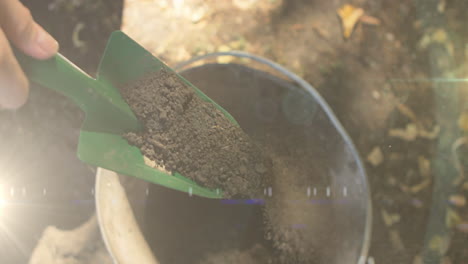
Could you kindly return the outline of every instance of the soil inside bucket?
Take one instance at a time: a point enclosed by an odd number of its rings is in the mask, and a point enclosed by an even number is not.
[[[147,202],[144,234],[160,263],[187,264],[279,263],[283,264],[328,263],[345,263],[334,261],[334,255],[346,255],[350,252],[335,253],[340,249],[333,244],[350,237],[336,222],[335,204],[321,202],[327,198],[324,186],[329,186],[330,180],[326,168],[335,166],[328,156],[334,156],[332,145],[339,144],[334,132],[309,95],[277,79],[242,66],[232,65],[205,65],[182,74],[235,117],[248,135],[262,146],[272,158],[273,168],[273,176],[270,184],[271,191],[258,200],[240,199],[218,200],[192,196],[155,185],[151,185]],[[320,142],[317,137],[327,138],[326,144]],[[311,186],[311,198],[307,194],[307,186]],[[317,186],[317,195],[313,192]],[[325,146],[328,152],[324,153]]]
[[[203,100],[197,95],[194,89],[182,81],[171,71],[163,69],[128,84],[121,88],[122,95],[144,126],[144,131],[137,133],[128,133],[124,136],[131,144],[139,147],[143,154],[159,166],[170,172],[176,172],[195,181],[200,185],[212,189],[219,188],[224,191],[224,197],[242,196],[254,197],[263,192],[266,179],[271,173],[271,161],[264,155],[262,151],[239,126],[233,123],[218,109],[211,103]]]

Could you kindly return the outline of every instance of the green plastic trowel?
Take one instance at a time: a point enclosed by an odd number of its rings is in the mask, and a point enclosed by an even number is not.
[[[140,78],[149,72],[155,72],[164,68],[173,71],[162,62],[121,31],[116,31],[111,35],[98,69],[96,79],[92,78],[83,71],[59,54],[48,60],[40,61],[18,53],[17,58],[26,74],[31,81],[59,92],[74,101],[86,114],[86,118],[81,129],[77,154],[80,160],[89,164],[111,170],[124,175],[132,176],[173,189],[208,198],[222,198],[222,191],[206,189],[177,173],[171,175],[146,165],[143,156],[137,147],[129,145],[121,135],[126,132],[142,130],[142,126],[121,96],[117,87]],[[180,79],[195,89],[196,93],[204,100],[212,103],[225,114],[228,119],[237,124],[233,117],[213,101],[182,77],[178,75]]]

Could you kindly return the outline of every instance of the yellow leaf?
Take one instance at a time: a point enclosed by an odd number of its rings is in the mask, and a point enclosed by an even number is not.
[[[349,38],[353,31],[356,24],[359,20],[364,14],[364,10],[361,8],[357,8],[351,5],[347,4],[343,6],[342,6],[337,12],[341,19],[342,23],[343,30],[343,34],[345,38]]]
[[[389,132],[389,136],[392,137],[396,137],[406,141],[412,141],[416,139],[418,135],[418,131],[419,132],[416,124],[410,123],[409,125],[408,123],[405,129],[390,129]]]
[[[378,147],[374,147],[374,149],[368,154],[367,158],[368,162],[374,166],[375,167],[379,165],[383,162],[384,158],[383,154],[380,148]]]

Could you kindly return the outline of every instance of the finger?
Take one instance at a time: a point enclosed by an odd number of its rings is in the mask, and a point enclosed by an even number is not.
[[[24,5],[17,0],[0,0],[0,26],[4,31],[7,37],[14,45],[27,54],[38,59],[46,59],[57,53],[58,49],[58,44],[56,40],[34,21],[30,12]]]
[[[15,57],[3,31],[0,28],[0,108],[16,109],[24,104],[28,96],[29,88],[29,83]]]

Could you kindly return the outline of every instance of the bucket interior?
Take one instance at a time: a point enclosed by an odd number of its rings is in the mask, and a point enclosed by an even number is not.
[[[236,64],[206,64],[183,71],[182,75],[233,115],[247,134],[264,146],[273,158],[275,166],[274,179],[263,195],[254,200],[216,200],[206,199],[152,185],[146,202],[144,234],[155,255],[161,263],[266,263],[271,260],[287,263],[357,263],[367,242],[367,217],[369,213],[368,194],[365,175],[358,168],[358,159],[341,135],[312,95],[302,88],[264,72]]]

